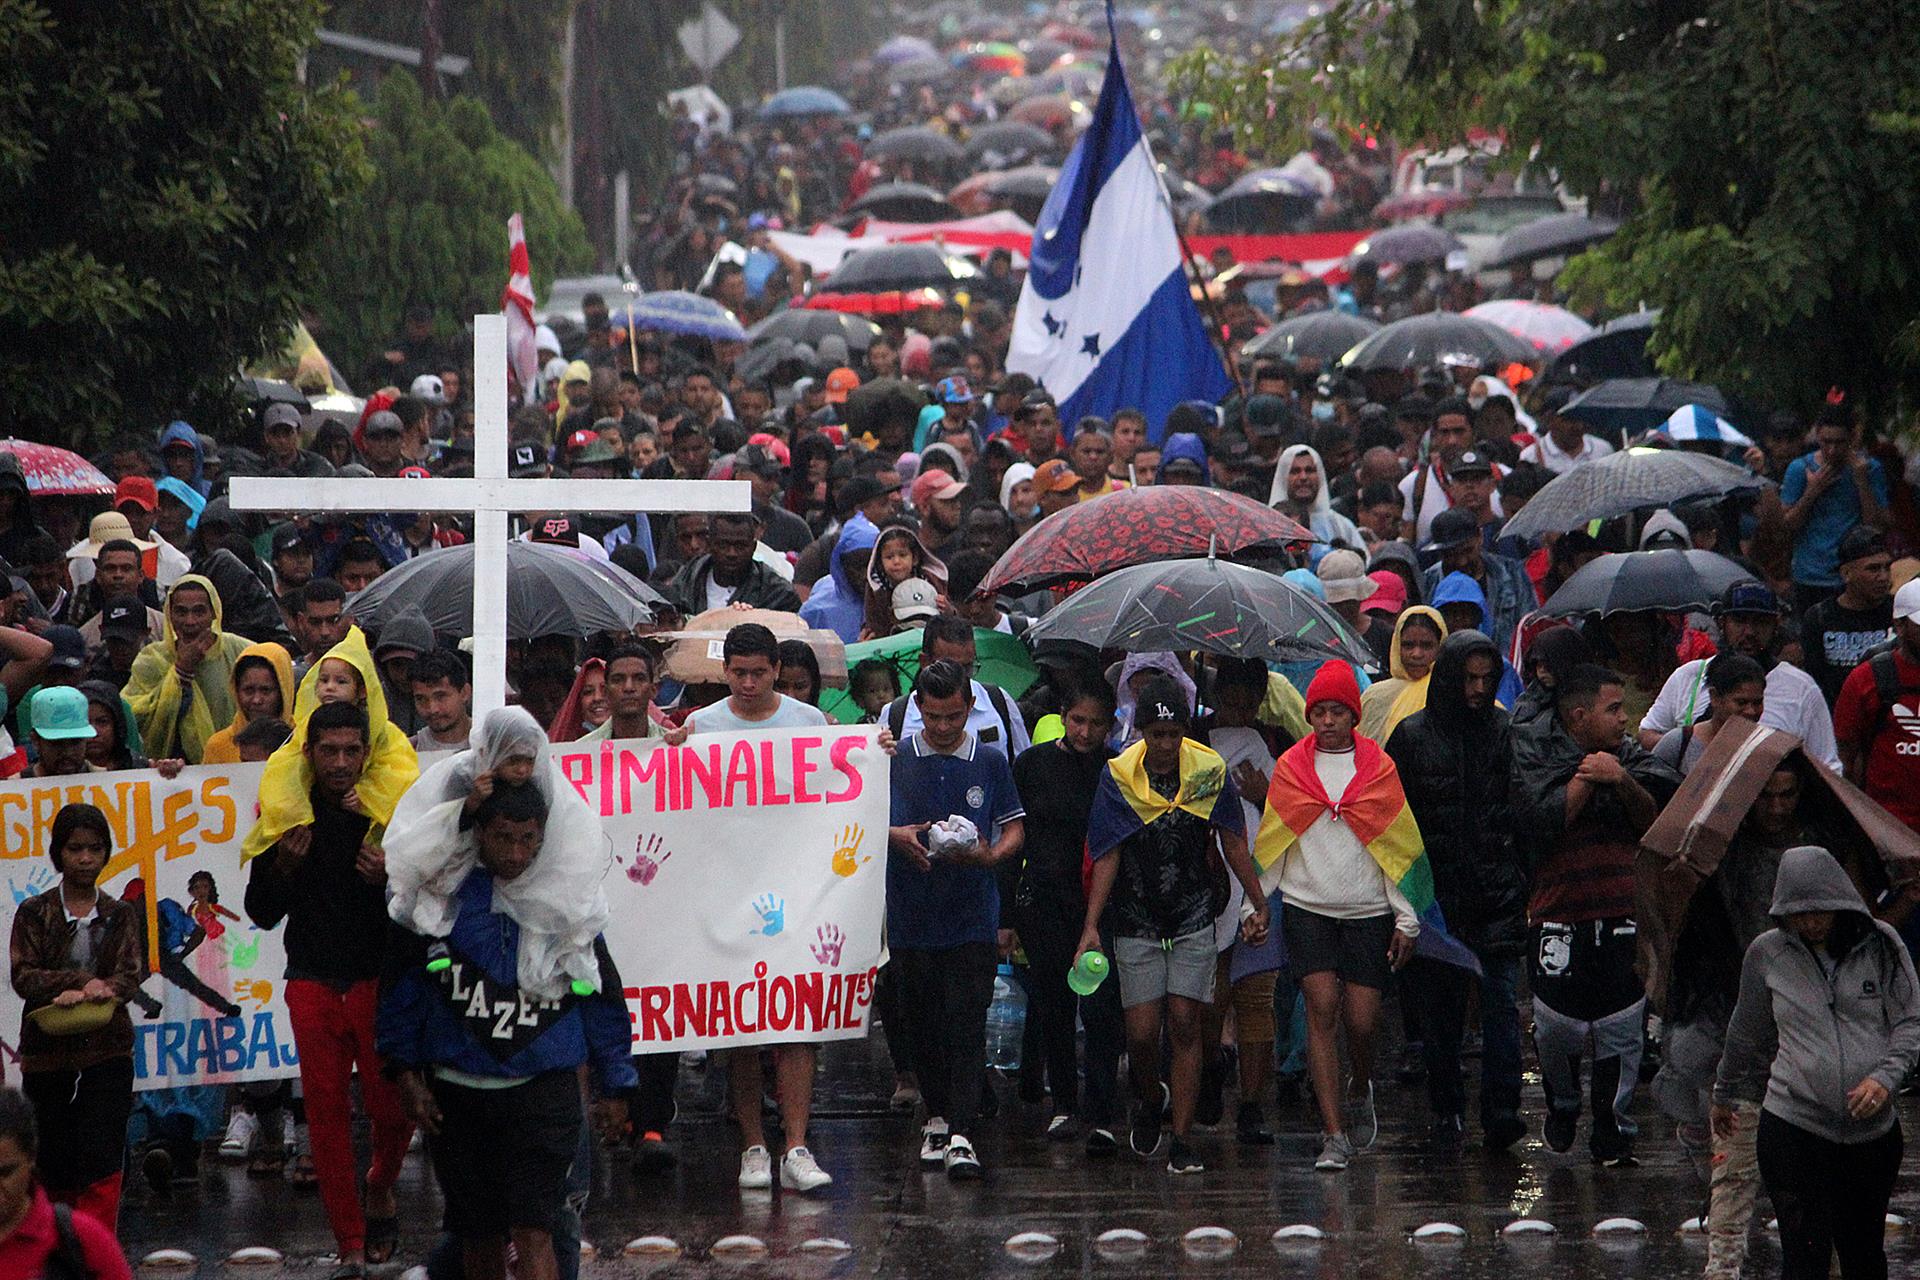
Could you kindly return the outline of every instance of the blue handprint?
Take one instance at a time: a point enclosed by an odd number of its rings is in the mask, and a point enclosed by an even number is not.
[[[34,870],[27,880],[24,886],[17,884],[10,878],[8,884],[16,906],[44,892],[52,886],[55,877],[51,871],[43,866]]]
[[[749,931],[769,937],[775,936],[783,931],[785,922],[784,917],[786,902],[775,893],[764,893],[751,904],[762,920],[762,926]]]

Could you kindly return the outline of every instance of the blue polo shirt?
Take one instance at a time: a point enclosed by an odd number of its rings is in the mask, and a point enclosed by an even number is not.
[[[1792,548],[1791,581],[1806,586],[1835,589],[1843,584],[1838,571],[1838,544],[1844,534],[1862,521],[1862,509],[1854,474],[1839,477],[1816,501]],[[1787,467],[1779,495],[1783,505],[1792,506],[1803,498],[1812,475],[1820,469],[1817,452],[1796,459]],[[1884,471],[1878,460],[1868,459],[1868,479],[1883,510],[1890,496]]]
[[[996,750],[983,749],[970,731],[954,754],[940,754],[927,747],[921,734],[913,734],[900,745],[891,763],[891,825],[902,826],[941,821],[955,814],[969,819],[987,841],[998,827],[1025,815],[1006,757]],[[992,869],[935,860],[932,870],[923,873],[903,856],[890,851],[887,870],[887,920],[890,945],[912,949],[942,950],[973,942],[994,942],[998,928],[1000,908],[996,877]]]

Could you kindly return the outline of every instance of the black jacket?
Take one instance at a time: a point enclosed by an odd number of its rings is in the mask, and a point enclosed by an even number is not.
[[[1477,714],[1465,707],[1463,687],[1467,658],[1478,652],[1491,657],[1498,679],[1499,657],[1495,644],[1480,632],[1465,629],[1447,637],[1434,664],[1425,708],[1402,722],[1384,747],[1395,764],[1424,841],[1435,882],[1435,893],[1449,931],[1482,954],[1516,954],[1525,948],[1529,872],[1515,846],[1509,800],[1512,748],[1510,718],[1497,705]]]
[[[754,561],[749,564],[743,583],[733,592],[732,603],[743,603],[755,608],[798,613],[801,602],[793,586],[767,565]],[[708,611],[707,588],[711,572],[711,555],[702,555],[690,561],[677,572],[664,593],[685,619]]]
[[[314,980],[342,985],[381,977],[388,931],[384,884],[369,884],[354,868],[370,820],[327,801],[313,795],[314,823],[310,853],[291,873],[282,870],[282,851],[277,843],[251,862],[244,902],[247,918],[260,929],[272,929],[285,919],[286,977]]]

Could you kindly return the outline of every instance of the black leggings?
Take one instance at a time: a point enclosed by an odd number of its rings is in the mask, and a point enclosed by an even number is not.
[[[92,1064],[81,1071],[28,1071],[23,1074],[21,1088],[33,1107],[38,1133],[38,1166],[41,1180],[52,1193],[71,1194],[121,1172],[131,1103],[134,1063],[129,1055]]]
[[[1903,1136],[1898,1122],[1883,1136],[1864,1143],[1842,1144],[1809,1132],[1762,1109],[1757,1134],[1758,1168],[1780,1224],[1781,1280],[1826,1280],[1833,1253],[1838,1253],[1843,1280],[1885,1280],[1888,1270],[1884,1246],[1885,1215],[1903,1151]]]

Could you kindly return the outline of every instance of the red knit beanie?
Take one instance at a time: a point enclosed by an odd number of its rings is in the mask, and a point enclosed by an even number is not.
[[[1305,699],[1305,706],[1309,710],[1318,703],[1326,701],[1336,702],[1347,707],[1358,721],[1361,713],[1359,688],[1351,667],[1346,661],[1329,660],[1319,668],[1309,685]]]

